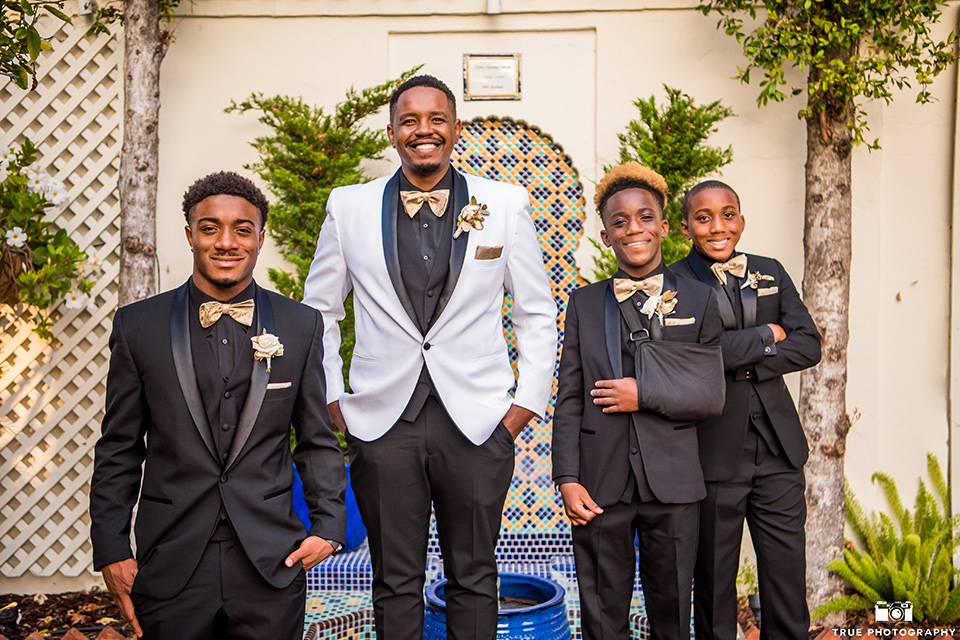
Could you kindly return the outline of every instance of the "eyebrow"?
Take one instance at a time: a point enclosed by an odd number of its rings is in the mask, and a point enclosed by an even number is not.
[[[218,218],[210,216],[198,218],[197,224],[208,222],[216,224],[223,224],[222,220]],[[253,226],[256,226],[253,220],[242,218],[235,220],[235,225],[244,224],[249,224]]]

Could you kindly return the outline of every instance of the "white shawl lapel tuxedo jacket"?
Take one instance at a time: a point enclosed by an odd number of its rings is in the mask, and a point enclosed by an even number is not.
[[[522,187],[455,172],[453,202],[445,215],[455,215],[473,197],[489,209],[481,230],[467,230],[451,243],[450,272],[438,303],[438,317],[425,336],[420,331],[401,275],[397,251],[398,173],[364,184],[336,188],[331,192],[314,260],[305,283],[304,303],[320,309],[324,320],[324,361],[328,402],[338,401],[350,434],[364,441],[375,440],[387,432],[400,417],[414,390],[425,362],[442,403],[460,430],[475,444],[482,444],[490,435],[513,402],[543,417],[551,394],[557,347],[556,309],[531,216],[528,192]],[[349,373],[352,393],[345,393],[341,366],[339,320],[344,319],[344,298],[353,289],[356,342]],[[512,318],[519,347],[519,380],[512,373],[502,326],[503,291],[513,295]],[[515,396],[509,393],[517,382]]]

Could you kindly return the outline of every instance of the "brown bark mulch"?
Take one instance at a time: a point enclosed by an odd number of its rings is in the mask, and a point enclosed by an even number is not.
[[[0,594],[0,608],[16,601],[21,617],[20,622],[14,626],[0,625],[0,634],[11,640],[24,640],[32,633],[39,633],[41,637],[59,640],[65,636],[70,629],[75,629],[81,635],[71,634],[71,638],[96,638],[102,633],[104,628],[109,627],[125,638],[135,638],[132,629],[123,621],[118,608],[106,591],[95,590],[44,595]]]

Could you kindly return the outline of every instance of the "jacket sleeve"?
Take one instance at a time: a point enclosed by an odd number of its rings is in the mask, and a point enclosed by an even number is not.
[[[121,308],[115,315],[112,332],[109,340],[111,355],[106,385],[106,406],[101,428],[101,436],[95,445],[94,468],[90,492],[90,511],[94,569],[98,571],[109,564],[133,557],[130,541],[132,511],[138,499],[141,477],[141,467],[146,455],[145,436],[150,420],[141,377],[125,337],[123,323],[124,312]]]
[[[758,380],[764,381],[784,374],[803,370],[817,364],[821,357],[821,336],[791,279],[779,261],[775,261],[778,272],[779,324],[785,331],[787,338],[776,344],[776,354],[765,357],[753,364]]]
[[[513,297],[512,320],[517,340],[519,353],[518,364],[519,375],[514,403],[533,412],[542,418],[547,407],[552,390],[552,383],[557,352],[557,307],[553,298],[535,228],[532,221],[528,193],[518,186],[514,231],[505,266],[504,287]]]
[[[341,337],[339,323],[345,316],[344,301],[352,288],[352,284],[342,249],[336,212],[337,190],[331,192],[327,202],[327,214],[321,229],[314,258],[305,281],[303,303],[319,310],[323,317],[323,366],[326,382],[326,404],[338,401],[345,391],[342,369],[343,363],[340,353]]]
[[[564,327],[564,336],[558,375],[558,391],[553,424],[552,456],[554,481],[579,478],[580,454],[579,432],[584,410],[584,385],[582,361],[580,350],[578,320],[574,292],[569,299]]]
[[[311,535],[343,543],[346,539],[346,514],[343,499],[346,482],[345,468],[343,458],[327,407],[323,359],[324,323],[321,314],[315,313],[316,323],[292,417],[296,441],[293,456],[303,482],[304,496],[309,512]]]

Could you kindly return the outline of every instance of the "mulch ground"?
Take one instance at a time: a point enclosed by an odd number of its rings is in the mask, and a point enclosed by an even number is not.
[[[23,640],[36,631],[42,636],[57,639],[62,638],[71,628],[79,631],[82,637],[93,639],[100,635],[105,627],[110,627],[124,637],[131,638],[135,637],[130,627],[123,622],[118,609],[107,592],[98,590],[83,592],[71,592],[41,596],[13,594],[0,594],[0,609],[12,602],[16,602],[21,616],[20,622],[14,626],[0,624],[0,634],[11,640]],[[71,634],[70,638],[77,638],[76,634]]]

